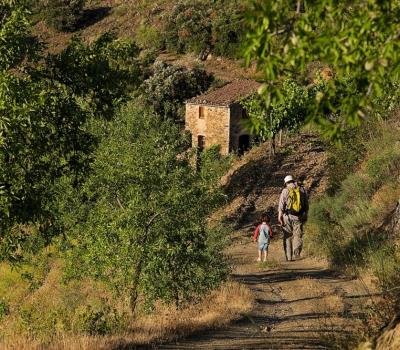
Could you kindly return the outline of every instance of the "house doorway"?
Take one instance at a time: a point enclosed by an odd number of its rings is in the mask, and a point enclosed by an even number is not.
[[[248,135],[242,135],[239,137],[238,144],[238,153],[239,155],[243,155],[244,153],[250,149],[250,136]]]

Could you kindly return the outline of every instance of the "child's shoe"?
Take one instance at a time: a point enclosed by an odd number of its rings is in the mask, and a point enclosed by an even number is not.
[[[259,256],[257,259],[257,262],[261,262],[261,258]]]

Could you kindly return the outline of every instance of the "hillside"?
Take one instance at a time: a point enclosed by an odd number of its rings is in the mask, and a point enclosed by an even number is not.
[[[134,41],[138,31],[142,28],[157,28],[161,34],[165,25],[165,18],[177,2],[169,2],[164,0],[150,1],[145,0],[137,1],[105,0],[94,1],[96,0],[87,1],[83,17],[77,30],[73,32],[58,31],[47,25],[42,15],[34,17],[38,20],[32,31],[46,44],[46,50],[51,53],[57,53],[63,50],[74,36],[78,36],[86,43],[90,43],[106,32],[114,33],[117,38],[128,38]],[[249,68],[244,67],[243,59],[235,59],[209,54],[206,60],[199,60],[199,55],[191,52],[180,54],[168,51],[163,48],[151,47],[151,37],[149,40],[150,50],[155,50],[156,54],[162,61],[183,66],[188,68],[192,68],[199,65],[218,79],[227,81],[239,78],[263,78],[254,65]]]
[[[152,1],[143,0],[137,1],[109,0],[88,0],[86,4],[83,18],[77,31],[71,33],[58,31],[46,25],[45,20],[39,20],[34,29],[34,33],[46,43],[47,47],[50,52],[58,52],[62,50],[73,36],[77,35],[81,36],[84,41],[88,43],[93,41],[100,35],[106,32],[112,32],[118,37],[133,38],[138,26],[142,23],[151,23],[156,25],[164,12],[172,7],[175,3],[162,0]]]
[[[230,247],[228,253],[232,260],[234,270],[232,278],[248,286],[255,296],[256,304],[253,310],[242,319],[226,328],[193,336],[187,340],[163,346],[162,349],[298,349],[325,349],[335,346],[338,350],[343,345],[350,346],[356,331],[361,328],[365,304],[370,302],[364,281],[346,276],[332,269],[325,259],[314,259],[308,255],[297,262],[286,262],[283,254],[281,230],[276,221],[276,210],[284,176],[290,174],[303,181],[311,196],[312,202],[326,190],[327,182],[327,156],[324,145],[317,136],[310,134],[302,134],[285,139],[280,152],[275,159],[270,160],[268,154],[268,144],[260,145],[249,152],[241,159],[235,163],[224,181],[230,201],[220,214],[228,217],[226,222],[230,224],[235,223],[235,230],[232,234]],[[270,252],[269,262],[265,264],[256,264],[256,245],[250,241],[255,225],[261,213],[266,211],[270,212],[275,233]]]

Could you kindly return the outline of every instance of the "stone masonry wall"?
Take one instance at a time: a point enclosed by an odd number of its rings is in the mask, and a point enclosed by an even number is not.
[[[186,107],[185,128],[192,133],[192,146],[197,148],[198,136],[200,135],[205,136],[205,147],[207,148],[213,145],[220,145],[221,149],[221,154],[225,155],[229,153],[229,146],[230,124],[229,120],[230,118],[230,109],[227,107],[204,106],[204,119],[199,119],[199,105],[186,103]]]

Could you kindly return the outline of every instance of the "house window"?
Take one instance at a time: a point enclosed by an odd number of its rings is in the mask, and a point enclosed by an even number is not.
[[[205,136],[202,135],[198,135],[198,147],[199,151],[203,151],[205,147]]]
[[[199,109],[199,119],[204,119],[205,115],[205,110],[203,106],[200,106]]]

